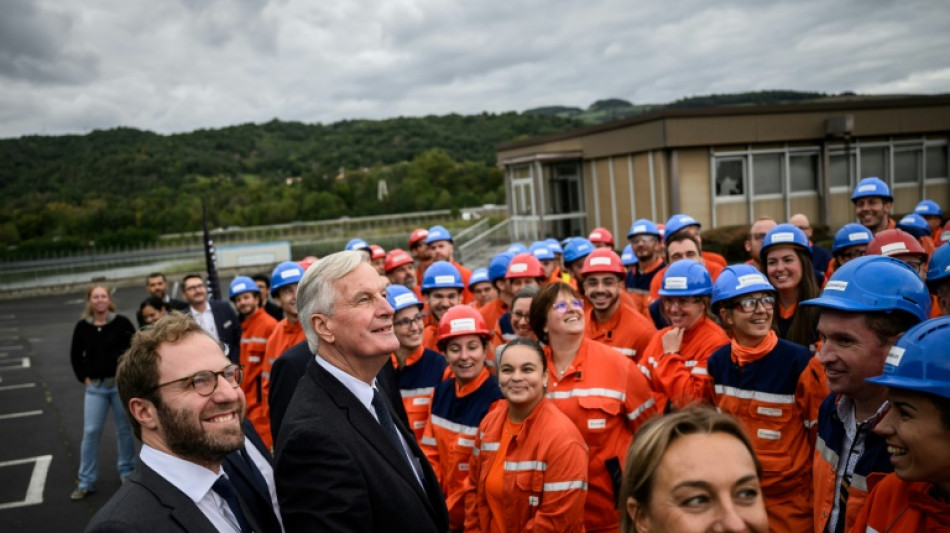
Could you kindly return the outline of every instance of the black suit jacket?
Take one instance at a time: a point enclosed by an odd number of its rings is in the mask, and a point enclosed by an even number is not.
[[[300,379],[305,374],[308,363],[314,359],[314,354],[310,351],[306,341],[302,341],[286,350],[272,365],[269,380],[268,398],[270,422],[273,441],[276,442],[279,431],[288,406]],[[408,417],[401,399],[395,370],[392,365],[388,364],[383,366],[377,377],[378,383],[401,419],[408,426]]]
[[[448,527],[448,513],[434,473],[408,428],[393,415],[397,427],[424,472],[424,489],[402,453],[390,442],[374,417],[347,388],[312,359],[304,377],[300,380],[284,419],[277,443],[277,491],[286,531],[407,532],[445,532]]]
[[[86,527],[86,532],[150,532],[161,533],[178,531],[200,533],[216,533],[216,529],[190,498],[146,465],[140,461],[131,476],[99,511],[95,515]]]
[[[260,527],[262,533],[278,533],[282,531],[275,512],[269,489],[265,486],[261,486],[251,469],[261,474],[250,458],[245,459],[240,451],[235,451],[228,455],[222,463],[223,468],[247,510],[254,515],[254,520]],[[248,439],[272,466],[271,455],[250,421],[246,418],[243,423],[243,430]]]
[[[242,333],[239,316],[229,302],[210,300],[209,303],[213,315],[220,340],[229,347],[229,359],[237,365],[240,361],[240,344]]]

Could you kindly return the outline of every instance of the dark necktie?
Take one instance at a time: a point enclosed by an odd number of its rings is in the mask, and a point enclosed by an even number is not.
[[[258,491],[267,497],[268,501],[270,500],[270,491],[265,479],[256,464],[251,457],[246,446],[239,452],[245,461],[250,472],[254,483]]]
[[[242,533],[252,533],[252,529],[247,520],[244,514],[233,486],[226,476],[222,475],[213,483],[212,490],[225,500],[238,522]]]
[[[373,394],[372,405],[378,417],[381,426],[388,439],[394,447],[398,454],[407,464],[412,472],[416,475],[416,472],[409,460],[404,447],[403,442],[398,433],[398,431],[390,414],[388,405],[380,394],[378,389],[373,388]]]

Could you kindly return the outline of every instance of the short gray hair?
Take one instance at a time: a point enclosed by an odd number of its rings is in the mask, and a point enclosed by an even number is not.
[[[297,288],[298,315],[311,352],[316,353],[319,338],[312,325],[310,317],[318,313],[332,316],[334,303],[336,299],[336,292],[333,286],[334,281],[345,276],[351,272],[362,262],[368,262],[366,255],[356,251],[341,251],[324,257],[316,262],[306,271]]]

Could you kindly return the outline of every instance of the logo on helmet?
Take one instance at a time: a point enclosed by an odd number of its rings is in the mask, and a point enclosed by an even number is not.
[[[590,261],[590,266],[600,266],[598,265],[611,266],[611,261],[609,257],[593,257]]]
[[[476,327],[474,318],[462,318],[458,319],[450,320],[450,332],[453,333],[475,331]]]
[[[845,291],[848,285],[848,282],[842,281],[832,280],[827,282],[825,286],[825,290]]]
[[[669,277],[664,280],[664,288],[667,290],[684,290],[688,288],[688,283],[686,277]]]
[[[759,284],[763,284],[767,283],[763,275],[761,274],[749,274],[741,276],[737,279],[738,284],[734,290],[739,290],[748,286],[753,285]]]
[[[890,365],[895,367],[899,366],[905,352],[905,349],[897,346],[892,346],[887,356],[885,361],[886,365]]]

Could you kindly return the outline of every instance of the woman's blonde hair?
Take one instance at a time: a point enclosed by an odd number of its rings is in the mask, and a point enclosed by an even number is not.
[[[93,284],[88,289],[86,295],[86,305],[80,318],[85,319],[91,317],[92,313],[91,299],[92,293],[95,289],[100,288],[104,289],[109,296],[110,301],[108,310],[112,313],[116,313],[116,308],[114,300],[112,298],[110,290],[107,286],[100,284]]]
[[[736,419],[729,415],[721,413],[710,407],[694,406],[650,420],[641,427],[628,451],[620,497],[618,503],[621,526],[620,530],[625,533],[632,533],[636,531],[635,520],[627,513],[627,499],[633,498],[640,509],[646,509],[650,504],[655,475],[661,461],[673,441],[685,435],[723,433],[734,436],[748,449],[756,468],[757,475],[761,478],[762,470],[751,443]]]

